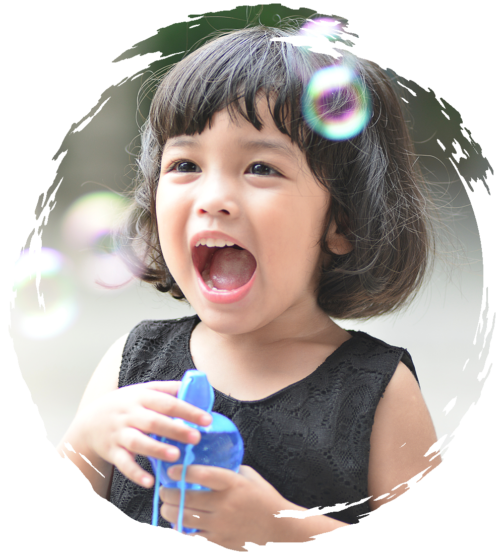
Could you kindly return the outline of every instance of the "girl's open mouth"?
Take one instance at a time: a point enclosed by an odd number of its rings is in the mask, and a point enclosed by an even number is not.
[[[193,262],[198,274],[200,284],[206,297],[215,302],[234,302],[245,295],[251,286],[257,265],[255,258],[249,251],[231,243],[224,244],[224,246],[213,246],[216,241],[208,240],[200,240],[193,249]]]

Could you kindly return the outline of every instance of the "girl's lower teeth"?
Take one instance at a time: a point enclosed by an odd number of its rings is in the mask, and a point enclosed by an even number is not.
[[[203,279],[208,288],[214,291],[221,291],[215,287],[214,288],[213,280],[209,277],[208,272],[209,271],[204,271],[202,274]]]
[[[216,289],[218,288],[213,286],[213,281],[210,279],[206,281],[205,282],[212,291],[225,291],[225,289]]]

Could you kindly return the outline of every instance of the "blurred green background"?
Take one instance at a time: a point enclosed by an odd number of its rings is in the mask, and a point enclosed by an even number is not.
[[[277,4],[251,7],[243,6],[227,12],[200,14],[165,28],[117,57],[115,64],[131,57],[159,51],[159,59],[141,72],[107,89],[94,107],[71,127],[58,152],[59,169],[53,183],[41,197],[35,210],[38,215],[47,204],[53,207],[42,235],[43,252],[37,264],[43,264],[40,291],[44,296],[45,310],[39,306],[34,279],[30,277],[34,263],[26,253],[20,258],[16,301],[12,314],[12,334],[22,373],[46,426],[49,440],[56,444],[70,423],[85,386],[98,362],[111,343],[144,318],[171,318],[193,313],[190,307],[137,282],[112,289],[96,285],[96,278],[115,285],[123,282],[128,275],[111,248],[110,231],[124,207],[121,195],[130,189],[139,142],[139,129],[146,116],[152,92],[145,84],[152,75],[163,71],[212,32],[239,28],[252,23],[276,25],[285,19],[317,18],[311,9],[292,10]],[[351,321],[342,322],[343,327],[367,331],[390,343],[409,348],[416,364],[423,392],[431,411],[439,437],[452,433],[470,404],[478,399],[482,383],[477,378],[483,367],[481,336],[474,341],[482,302],[483,271],[477,226],[468,196],[459,176],[471,187],[483,187],[489,165],[455,108],[436,98],[435,93],[416,84],[413,76],[399,76],[388,70],[405,102],[419,161],[441,202],[450,206],[441,254],[431,281],[407,312],[362,323]],[[337,14],[317,14],[338,19],[342,27],[341,46],[350,50],[354,37],[345,32],[346,21]],[[56,189],[55,203],[50,198]]]

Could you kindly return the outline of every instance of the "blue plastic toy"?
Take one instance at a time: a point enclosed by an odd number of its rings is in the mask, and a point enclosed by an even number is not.
[[[177,397],[208,412],[212,415],[212,423],[206,427],[198,426],[192,423],[178,419],[187,425],[199,430],[201,434],[201,441],[196,445],[190,445],[155,435],[151,435],[154,439],[174,445],[180,449],[181,455],[178,461],[172,463],[149,457],[156,478],[154,495],[152,524],[157,525],[158,518],[159,490],[160,481],[164,487],[181,489],[181,495],[177,528],[187,533],[197,532],[199,530],[182,527],[182,522],[185,494],[185,490],[209,490],[201,485],[185,482],[186,469],[189,464],[193,464],[215,466],[229,469],[237,472],[242,461],[244,452],[242,438],[237,428],[233,422],[221,414],[211,411],[214,403],[214,391],[207,378],[206,374],[197,370],[187,370],[183,377]],[[171,466],[183,463],[183,469],[181,481],[174,481],[169,478],[167,472]]]

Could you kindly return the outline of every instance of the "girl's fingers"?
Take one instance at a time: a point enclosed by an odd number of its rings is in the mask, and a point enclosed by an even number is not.
[[[202,465],[188,465],[185,478],[186,482],[199,484],[213,491],[221,491],[231,487],[234,482],[239,479],[239,475],[231,470],[217,467]],[[169,477],[173,480],[181,480],[183,465],[173,465],[168,471]],[[206,492],[197,492],[201,494]]]
[[[168,383],[176,383],[174,382],[151,382],[145,385],[145,389],[141,402],[145,407],[164,415],[185,420],[201,426],[208,426],[211,422],[211,417],[209,413],[184,401],[178,399],[172,394],[168,392],[174,388],[170,386],[163,390],[159,388],[159,384]]]
[[[119,442],[119,446],[127,450],[128,452],[140,455],[152,457],[170,462],[176,462],[180,457],[180,452],[178,448],[150,437],[141,431],[132,428],[128,428],[123,431]]]
[[[133,384],[137,387],[144,387],[144,388],[158,391],[169,394],[173,396],[176,396],[180,387],[181,381],[152,381],[150,382],[146,382],[139,384]]]
[[[124,449],[118,448],[114,454],[114,464],[120,472],[130,480],[138,485],[147,488],[154,486],[155,481],[154,477],[143,469],[137,464],[133,455]]]
[[[142,468],[138,464],[135,460],[135,454],[152,457],[170,462],[176,462],[180,457],[180,452],[178,448],[152,438],[137,430],[131,428],[124,431],[118,446],[112,453],[111,462],[122,474],[135,483],[143,487],[149,488],[153,486],[155,481],[153,476]]]
[[[135,429],[139,430],[145,434],[153,434],[183,443],[196,444],[200,441],[201,435],[199,431],[179,421],[177,421],[151,410],[140,408],[133,413],[129,419],[129,423],[130,429]]]
[[[205,532],[207,527],[208,513],[199,512],[185,506],[183,512],[182,525],[187,528],[197,529],[201,532]],[[174,529],[177,529],[177,525],[179,517],[179,507],[163,504],[160,509],[160,513],[163,518],[169,522],[173,523]]]
[[[86,408],[86,429],[90,427],[87,423],[91,422],[98,433],[93,432],[93,449],[100,457],[115,466],[128,478],[137,484],[146,487],[153,486],[153,477],[142,469],[135,461],[133,453],[175,463],[181,456],[178,448],[150,437],[151,434],[188,444],[197,444],[202,436],[199,431],[177,419],[185,420],[206,427],[211,421],[210,414],[175,397],[181,382],[168,382],[160,381],[123,387],[108,393]]]

